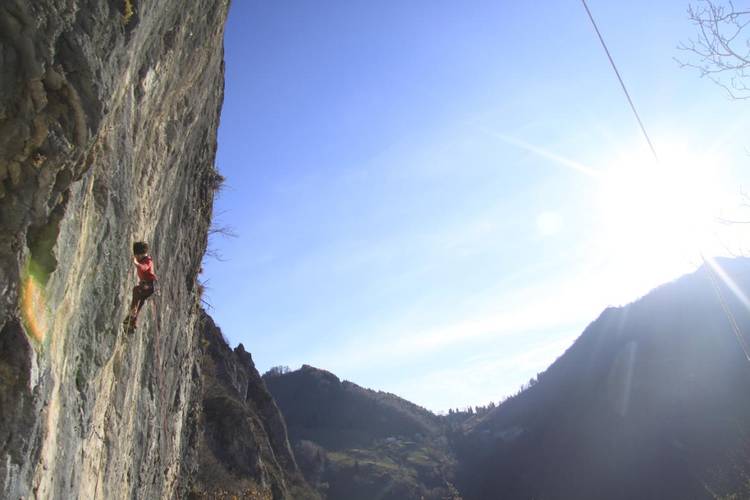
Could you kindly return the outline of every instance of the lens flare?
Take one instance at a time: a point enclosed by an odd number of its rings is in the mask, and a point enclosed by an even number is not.
[[[21,308],[23,319],[27,333],[38,343],[42,343],[45,339],[48,329],[48,321],[49,317],[45,294],[45,288],[41,279],[30,270],[33,266],[29,265],[22,281],[21,296]]]

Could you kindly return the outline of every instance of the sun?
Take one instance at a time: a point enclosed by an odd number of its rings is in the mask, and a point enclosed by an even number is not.
[[[606,162],[599,179],[596,214],[598,229],[597,245],[611,263],[618,266],[621,278],[641,293],[661,282],[672,279],[695,268],[701,262],[701,253],[714,254],[720,243],[717,239],[717,221],[722,207],[722,172],[715,152],[697,152],[685,143],[661,140],[658,161],[645,148],[634,148],[625,153],[615,155],[613,160]]]

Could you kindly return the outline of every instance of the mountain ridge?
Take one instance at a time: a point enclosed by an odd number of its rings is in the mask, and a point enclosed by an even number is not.
[[[431,439],[445,438],[450,445],[435,463],[447,467],[446,477],[458,488],[455,494],[469,500],[500,498],[729,498],[750,496],[750,449],[742,448],[750,432],[750,369],[717,294],[730,309],[741,331],[750,333],[750,312],[733,290],[750,290],[750,258],[716,259],[715,263],[733,283],[719,282],[717,291],[712,286],[711,268],[704,267],[656,288],[628,305],[606,308],[538,378],[536,382],[498,406],[474,415],[433,416],[436,427]],[[386,431],[345,443],[330,442],[328,436],[316,434],[315,422],[305,420],[315,409],[316,383],[305,382],[298,386],[308,392],[308,399],[299,399],[296,377],[319,376],[335,386],[347,384],[329,372],[305,365],[300,370],[264,378],[289,423],[291,438],[298,444],[307,440],[327,451],[344,451],[334,458],[351,465],[355,459],[384,460],[392,458],[379,440],[398,440],[408,436],[395,417]],[[339,429],[352,424],[327,412],[324,425]],[[352,390],[363,398],[378,393],[351,384]],[[345,404],[369,404],[351,396]],[[368,453],[357,453],[346,448],[357,445]],[[375,495],[369,483],[358,486]],[[328,474],[328,481],[343,481],[334,474]],[[344,477],[351,482],[356,475],[348,472]],[[306,444],[308,451],[321,450]]]

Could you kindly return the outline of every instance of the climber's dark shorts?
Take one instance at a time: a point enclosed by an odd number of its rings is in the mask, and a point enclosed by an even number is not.
[[[137,313],[141,308],[146,299],[150,297],[155,292],[155,286],[154,282],[148,281],[141,281],[138,285],[133,288],[131,306],[131,311],[135,311]]]

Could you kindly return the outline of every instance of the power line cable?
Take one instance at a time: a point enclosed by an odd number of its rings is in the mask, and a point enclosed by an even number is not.
[[[657,162],[659,161],[658,156],[650,138],[640,117],[622,78],[595,21],[591,12],[585,0],[581,0],[601,44],[617,77],[618,80],[638,123],[643,134],[648,144],[653,155]]]

